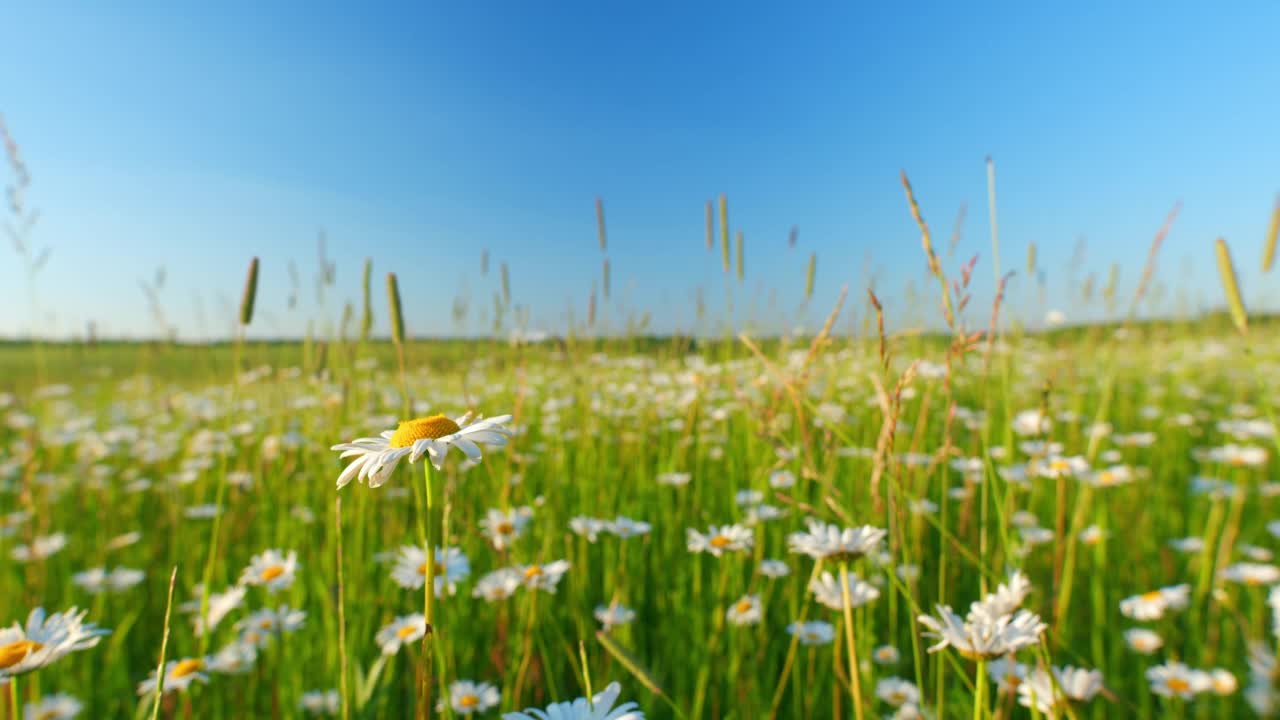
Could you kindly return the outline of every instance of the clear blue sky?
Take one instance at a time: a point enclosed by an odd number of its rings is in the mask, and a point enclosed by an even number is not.
[[[1273,2],[974,6],[968,3],[415,3],[395,6],[259,3],[46,3],[8,8],[0,33],[0,108],[34,175],[30,201],[44,214],[33,239],[53,252],[36,285],[41,332],[78,335],[94,319],[103,334],[145,334],[155,331],[138,280],[168,269],[162,300],[183,337],[225,333],[249,256],[262,258],[259,334],[299,334],[309,318],[337,317],[342,302],[358,296],[360,262],[373,256],[381,321],[384,272],[399,273],[413,333],[452,333],[451,305],[459,293],[488,308],[502,260],[511,267],[513,301],[529,307],[535,327],[563,329],[568,307],[581,319],[602,259],[595,240],[593,197],[606,200],[614,294],[606,312],[615,326],[631,310],[651,310],[658,330],[692,327],[695,288],[704,287],[711,314],[721,316],[730,285],[737,319],[775,326],[798,315],[809,251],[819,255],[817,292],[806,322],[814,327],[846,281],[860,294],[869,267],[896,323],[908,325],[907,284],[936,299],[896,175],[905,168],[943,249],[959,206],[969,204],[962,245],[949,268],[978,253],[974,323],[984,324],[993,283],[983,159],[996,157],[1003,266],[1021,271],[1012,290],[1029,319],[1057,306],[1075,321],[1090,315],[1069,300],[1067,267],[1078,238],[1086,238],[1085,268],[1100,273],[1120,262],[1123,292],[1132,292],[1154,232],[1176,199],[1186,204],[1160,257],[1160,280],[1202,303],[1219,304],[1211,241],[1228,237],[1250,299],[1269,294],[1256,268],[1273,199],[1280,186],[1280,6]],[[717,252],[703,250],[703,203],[721,192],[728,194],[732,227],[747,236],[747,282],[725,282]],[[0,337],[26,333],[33,323],[25,275],[10,248],[0,253]],[[337,285],[320,308],[312,288],[319,230],[337,267]],[[1028,242],[1037,241],[1047,286],[1042,307],[1023,266]],[[288,311],[289,259],[296,260],[304,286],[299,310]],[[479,274],[482,247],[494,258],[489,276]],[[786,248],[790,226],[799,226],[799,248]]]

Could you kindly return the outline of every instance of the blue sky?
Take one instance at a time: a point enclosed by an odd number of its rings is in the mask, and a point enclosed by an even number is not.
[[[378,280],[390,269],[399,273],[412,333],[437,334],[483,330],[477,310],[491,306],[500,261],[511,267],[512,295],[537,327],[561,331],[571,310],[581,320],[602,259],[595,240],[594,197],[606,200],[614,294],[601,315],[615,328],[632,312],[650,311],[657,330],[693,328],[696,289],[702,287],[711,316],[732,318],[765,331],[798,321],[816,326],[846,281],[860,294],[870,271],[897,327],[923,322],[937,298],[896,176],[906,168],[939,244],[945,248],[958,208],[969,206],[961,245],[949,268],[978,253],[972,323],[985,324],[993,285],[984,156],[996,158],[1003,267],[1020,270],[1011,287],[1018,312],[1035,322],[1052,306],[1081,321],[1101,313],[1071,300],[1072,283],[1120,263],[1123,295],[1133,291],[1152,236],[1175,201],[1185,206],[1160,256],[1160,283],[1183,290],[1194,306],[1221,304],[1212,259],[1213,238],[1228,237],[1249,299],[1264,306],[1272,294],[1256,269],[1273,200],[1280,187],[1280,95],[1274,92],[1280,7],[1273,3],[1048,6],[1043,4],[670,3],[418,3],[401,5],[49,3],[9,9],[0,32],[0,108],[33,173],[30,201],[43,215],[32,240],[53,252],[37,281],[34,315],[24,272],[9,247],[0,256],[0,334],[79,335],[92,319],[104,335],[147,335],[156,331],[138,281],[165,266],[164,307],[182,337],[225,336],[250,256],[263,259],[257,335],[300,334],[309,320],[333,323],[344,301],[358,297],[360,264],[371,255]],[[720,273],[719,253],[703,249],[703,204],[721,192],[729,197],[731,226],[746,235],[747,279],[742,285]],[[317,235],[324,230],[337,282],[320,306],[313,290]],[[1028,242],[1037,242],[1045,282],[1043,306],[1024,265]],[[815,301],[801,309],[808,253],[819,256]],[[301,304],[288,310],[290,259],[302,275]],[[471,321],[459,329],[450,310],[459,295],[471,298]],[[1084,268],[1071,278],[1069,258],[1085,237]],[[488,277],[479,273],[482,248],[494,259]],[[909,283],[928,301],[910,308]],[[786,247],[792,225],[799,226],[799,247]]]

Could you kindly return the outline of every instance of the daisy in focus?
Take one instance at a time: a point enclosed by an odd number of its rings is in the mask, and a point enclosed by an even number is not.
[[[30,612],[25,626],[16,623],[8,628],[0,629],[0,681],[48,666],[71,652],[87,649],[97,645],[101,637],[110,632],[82,621],[87,612],[72,608],[64,612],[47,615],[43,608],[37,607]]]
[[[633,701],[613,707],[621,693],[620,683],[614,682],[590,699],[579,698],[570,702],[553,703],[545,709],[527,709],[522,712],[510,712],[502,714],[503,720],[644,720],[644,714]]]
[[[437,470],[442,468],[450,448],[457,447],[470,461],[477,462],[483,458],[479,445],[502,446],[507,444],[512,431],[505,426],[512,418],[511,414],[472,421],[469,414],[452,420],[444,415],[433,415],[400,422],[395,431],[385,431],[375,438],[362,438],[332,446],[330,450],[341,451],[341,459],[354,458],[338,477],[336,486],[340,489],[356,478],[373,489],[385,483],[401,461],[407,457],[414,464],[426,454]]]

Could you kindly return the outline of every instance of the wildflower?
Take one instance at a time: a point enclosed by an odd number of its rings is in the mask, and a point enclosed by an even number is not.
[[[478,461],[482,456],[479,445],[504,446],[512,433],[506,426],[513,416],[507,415],[472,421],[468,414],[453,420],[443,415],[434,415],[400,422],[396,430],[383,432],[377,438],[359,438],[351,442],[334,445],[331,450],[342,451],[341,458],[355,458],[338,477],[336,486],[340,489],[356,478],[374,488],[383,485],[403,458],[408,457],[410,462],[415,463],[424,455],[428,455],[431,462],[438,469],[442,468],[449,449],[456,446],[469,460]]]
[[[585,537],[590,542],[594,543],[598,538],[598,534],[606,529],[607,525],[607,521],[596,518],[581,516],[576,516],[569,521],[570,528],[575,534]]]
[[[843,595],[845,591],[838,579],[829,572],[824,572],[810,583],[809,588],[814,594],[817,601],[830,609],[839,610],[844,607]],[[874,586],[862,581],[855,574],[848,574],[846,584],[849,597],[849,607],[856,608],[867,604],[878,598],[880,593]]]
[[[635,617],[635,611],[615,602],[607,606],[601,605],[596,607],[594,613],[595,618],[600,622],[606,632],[616,626],[631,624]]]
[[[1019,703],[1025,707],[1034,707],[1038,712],[1047,714],[1052,713],[1065,702],[1075,704],[1082,704],[1091,701],[1103,687],[1102,672],[1071,667],[1052,667],[1053,679],[1041,668],[1033,669],[1018,687]],[[1060,697],[1055,691],[1055,682],[1061,693]]]
[[[390,623],[382,627],[375,636],[375,640],[380,647],[383,655],[394,655],[405,645],[412,643],[422,638],[426,632],[426,624],[425,617],[420,613],[414,613],[409,615],[397,617]]]
[[[1009,654],[1038,642],[1040,636],[1047,627],[1036,614],[1021,609],[1014,615],[994,615],[989,613],[981,603],[975,603],[968,616],[962,618],[954,613],[949,606],[941,605],[936,606],[938,617],[923,614],[917,619],[931,631],[925,634],[940,640],[928,650],[934,652],[949,646],[954,647],[963,656],[975,659],[990,659]]]
[[[433,577],[433,591],[436,597],[452,596],[456,593],[457,584],[467,578],[470,573],[470,564],[468,558],[458,547],[437,547],[434,552],[435,561],[428,567],[426,550],[418,546],[402,546],[396,558],[396,564],[391,573],[392,579],[400,586],[407,589],[421,589],[425,583],[426,573],[430,570]]]
[[[522,584],[522,575],[514,568],[502,568],[489,573],[482,577],[473,589],[472,596],[484,599],[489,602],[494,602],[511,597]]]
[[[1228,696],[1235,693],[1238,689],[1239,685],[1236,677],[1228,670],[1221,668],[1216,668],[1207,672],[1209,683],[1209,689],[1215,694],[1221,696]]]
[[[771,471],[769,475],[768,482],[770,487],[776,489],[788,489],[794,486],[796,481],[794,473],[784,469]]]
[[[772,559],[765,559],[760,562],[759,570],[762,575],[775,579],[788,576],[791,571],[790,567],[783,561]]]
[[[337,690],[312,690],[303,693],[299,703],[300,710],[310,715],[323,715],[336,716],[341,712],[341,698]]]
[[[735,625],[754,625],[760,622],[762,615],[760,600],[758,595],[745,595],[730,606],[726,611],[726,620]]]
[[[997,616],[1009,614],[1021,606],[1031,589],[1031,584],[1026,575],[1019,570],[1011,572],[1008,582],[1000,584],[994,592],[986,595],[980,602],[974,604],[975,611],[979,605],[988,615]]]
[[[920,691],[913,683],[896,677],[889,677],[878,680],[876,687],[876,695],[879,699],[892,706],[897,707],[906,704],[917,705],[920,700]]]
[[[656,478],[658,484],[675,487],[681,487],[689,484],[691,477],[691,473],[677,472],[660,473]]]
[[[36,702],[25,705],[23,709],[23,720],[68,720],[77,716],[83,709],[82,703],[72,696],[67,694],[58,693],[46,696]]]
[[[570,564],[565,560],[558,560],[544,565],[537,564],[523,565],[515,568],[524,586],[532,590],[541,590],[554,594],[560,581],[565,573],[570,568]]]
[[[553,703],[544,710],[536,709],[527,709],[522,712],[510,712],[502,714],[503,720],[644,720],[644,715],[635,702],[627,702],[614,707],[621,693],[620,683],[614,682],[590,699],[579,698],[569,702]]]
[[[208,659],[207,669],[212,672],[224,674],[242,674],[252,669],[257,659],[257,646],[237,640],[226,645]]]
[[[450,684],[449,691],[449,703],[453,712],[460,715],[468,715],[485,712],[491,708],[497,706],[500,701],[500,691],[493,685],[486,682],[477,683],[469,680],[457,680]],[[443,703],[437,709],[443,711]]]
[[[1248,562],[1241,562],[1228,566],[1219,573],[1223,579],[1251,586],[1267,585],[1280,582],[1280,569],[1274,565]]]
[[[841,528],[836,525],[827,524],[815,519],[807,520],[808,531],[793,533],[788,538],[788,546],[791,552],[807,555],[814,558],[831,558],[848,561],[859,558],[876,548],[886,535],[888,531],[867,525],[856,528]]]
[[[712,525],[705,535],[693,529],[687,529],[687,547],[690,552],[706,552],[720,558],[725,552],[735,552],[748,550],[753,546],[754,536],[750,530],[740,525],[732,525],[718,526]]]
[[[1179,662],[1171,661],[1164,664],[1147,668],[1146,677],[1154,693],[1163,697],[1178,697],[1184,700],[1190,700],[1197,694],[1205,690],[1211,682],[1203,671],[1194,670]]]
[[[28,545],[16,545],[11,551],[12,558],[17,562],[24,563],[34,560],[43,560],[55,554],[65,548],[67,541],[66,535],[60,532],[45,536],[38,536]]]
[[[533,513],[532,509],[528,507],[520,507],[505,511],[494,509],[489,509],[480,524],[483,532],[495,549],[501,551],[511,546],[515,539],[521,536]]]
[[[87,612],[72,608],[64,612],[47,615],[43,608],[37,607],[29,613],[25,627],[15,622],[12,627],[0,629],[0,681],[48,666],[69,653],[90,648],[97,645],[101,636],[110,632],[82,622]]]
[[[179,611],[196,614],[193,620],[196,636],[202,635],[206,628],[210,629],[214,628],[233,610],[241,606],[247,590],[244,585],[236,585],[230,587],[222,593],[209,593],[207,600],[207,614],[203,619],[198,616],[202,602],[201,596],[202,586],[196,586],[196,597],[192,600],[179,606]]]
[[[1158,633],[1144,628],[1134,628],[1124,632],[1125,640],[1129,647],[1140,654],[1149,655],[1153,654],[1163,646],[1163,640]]]
[[[177,691],[184,692],[188,690],[192,683],[198,681],[203,684],[207,684],[208,678],[204,671],[206,664],[206,658],[189,658],[180,660],[171,660],[165,663],[163,690],[166,693]],[[150,676],[138,685],[137,694],[143,696],[151,695],[157,691],[157,672],[153,669]]]
[[[306,615],[304,611],[293,609],[286,605],[282,605],[277,609],[264,608],[248,615],[235,624],[241,642],[251,644],[257,647],[265,647],[272,637],[294,632],[302,627],[305,622]]]
[[[787,626],[787,633],[798,637],[800,643],[809,646],[830,644],[834,638],[834,629],[831,624],[823,621],[809,621],[804,623],[794,622]]]
[[[1054,479],[1067,477],[1067,478],[1080,476],[1087,472],[1089,468],[1088,462],[1082,457],[1078,456],[1065,457],[1061,456],[1051,456],[1042,460],[1032,462],[1028,469],[1031,474],[1040,477]]]
[[[1115,465],[1083,476],[1083,481],[1096,488],[1105,488],[1118,486],[1133,482],[1135,475],[1130,467],[1123,465]]]
[[[1120,604],[1120,611],[1127,617],[1137,620],[1157,620],[1163,617],[1166,610],[1183,610],[1189,603],[1190,586],[1186,584],[1180,584],[1125,598]]]
[[[262,585],[272,592],[287,588],[293,583],[298,565],[296,551],[290,551],[286,557],[280,550],[271,549],[252,557],[250,563],[241,575],[240,583],[246,585]]]
[[[605,529],[620,538],[625,539],[642,535],[647,534],[651,531],[652,527],[650,523],[631,519],[620,515],[614,521],[607,523]]]
[[[1206,461],[1215,462],[1237,467],[1259,467],[1267,463],[1268,456],[1267,451],[1260,447],[1229,444],[1224,446],[1212,448],[1206,453]]]
[[[1004,657],[989,661],[987,667],[988,673],[992,679],[996,681],[998,690],[1002,694],[1015,691],[1027,677],[1028,671],[1026,666],[1009,657]]]

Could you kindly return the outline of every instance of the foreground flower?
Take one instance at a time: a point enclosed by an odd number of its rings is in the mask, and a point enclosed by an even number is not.
[[[422,638],[426,631],[426,623],[425,618],[420,612],[405,616],[397,617],[390,623],[382,627],[376,635],[375,640],[380,647],[383,655],[394,655],[404,646]]]
[[[198,681],[203,684],[207,684],[208,678],[204,671],[207,661],[203,658],[190,658],[181,660],[173,660],[166,662],[163,689],[165,693],[187,691],[193,682]],[[157,676],[154,669],[149,678],[140,683],[137,690],[138,696],[145,696],[155,693],[157,689]]]
[[[949,606],[941,605],[937,606],[938,617],[927,615],[919,615],[919,622],[930,630],[926,635],[938,639],[938,643],[928,649],[932,653],[951,645],[963,656],[973,659],[991,659],[1014,653],[1023,648],[1036,644],[1047,626],[1036,614],[1026,610],[1020,610],[1014,615],[996,615],[988,613],[983,605],[975,603],[968,616],[962,618],[954,613]]]
[[[425,454],[437,469],[441,469],[450,448],[457,447],[470,461],[479,462],[482,458],[479,444],[501,446],[506,444],[512,432],[504,425],[512,419],[511,414],[471,422],[469,414],[454,420],[442,415],[434,415],[400,422],[396,430],[382,432],[378,438],[359,438],[351,442],[334,445],[331,450],[342,452],[341,458],[355,458],[338,477],[336,486],[340,489],[356,478],[373,488],[383,485],[403,458],[409,457],[410,462],[416,462]]]
[[[842,528],[813,519],[809,519],[807,532],[792,533],[788,538],[788,547],[791,552],[804,554],[814,558],[830,558],[842,560],[853,560],[859,558],[875,549],[887,534],[886,530],[868,526],[853,528]]]
[[[286,557],[280,550],[271,549],[252,557],[249,566],[242,572],[240,583],[246,585],[262,585],[272,592],[287,588],[293,583],[298,565],[296,551],[290,551]]]
[[[86,649],[97,645],[101,636],[110,632],[82,622],[88,611],[79,611],[74,607],[67,611],[46,616],[44,608],[35,608],[30,612],[25,627],[16,623],[8,628],[0,629],[0,680],[30,672],[47,666],[73,651]]]
[[[644,714],[635,702],[628,702],[613,708],[621,692],[620,683],[613,682],[589,701],[585,698],[579,698],[571,702],[554,703],[545,709],[528,709],[522,712],[510,712],[502,714],[503,720],[644,720]]]
[[[477,683],[467,680],[458,680],[451,684],[449,690],[449,703],[453,712],[462,715],[469,715],[477,713],[482,713],[497,705],[500,700],[500,692],[494,685],[485,682]],[[443,710],[442,702],[437,710]]]
[[[726,552],[746,551],[752,547],[754,540],[752,531],[740,525],[711,526],[705,535],[693,529],[687,529],[687,547],[690,552],[707,552],[716,557],[720,557]]]

